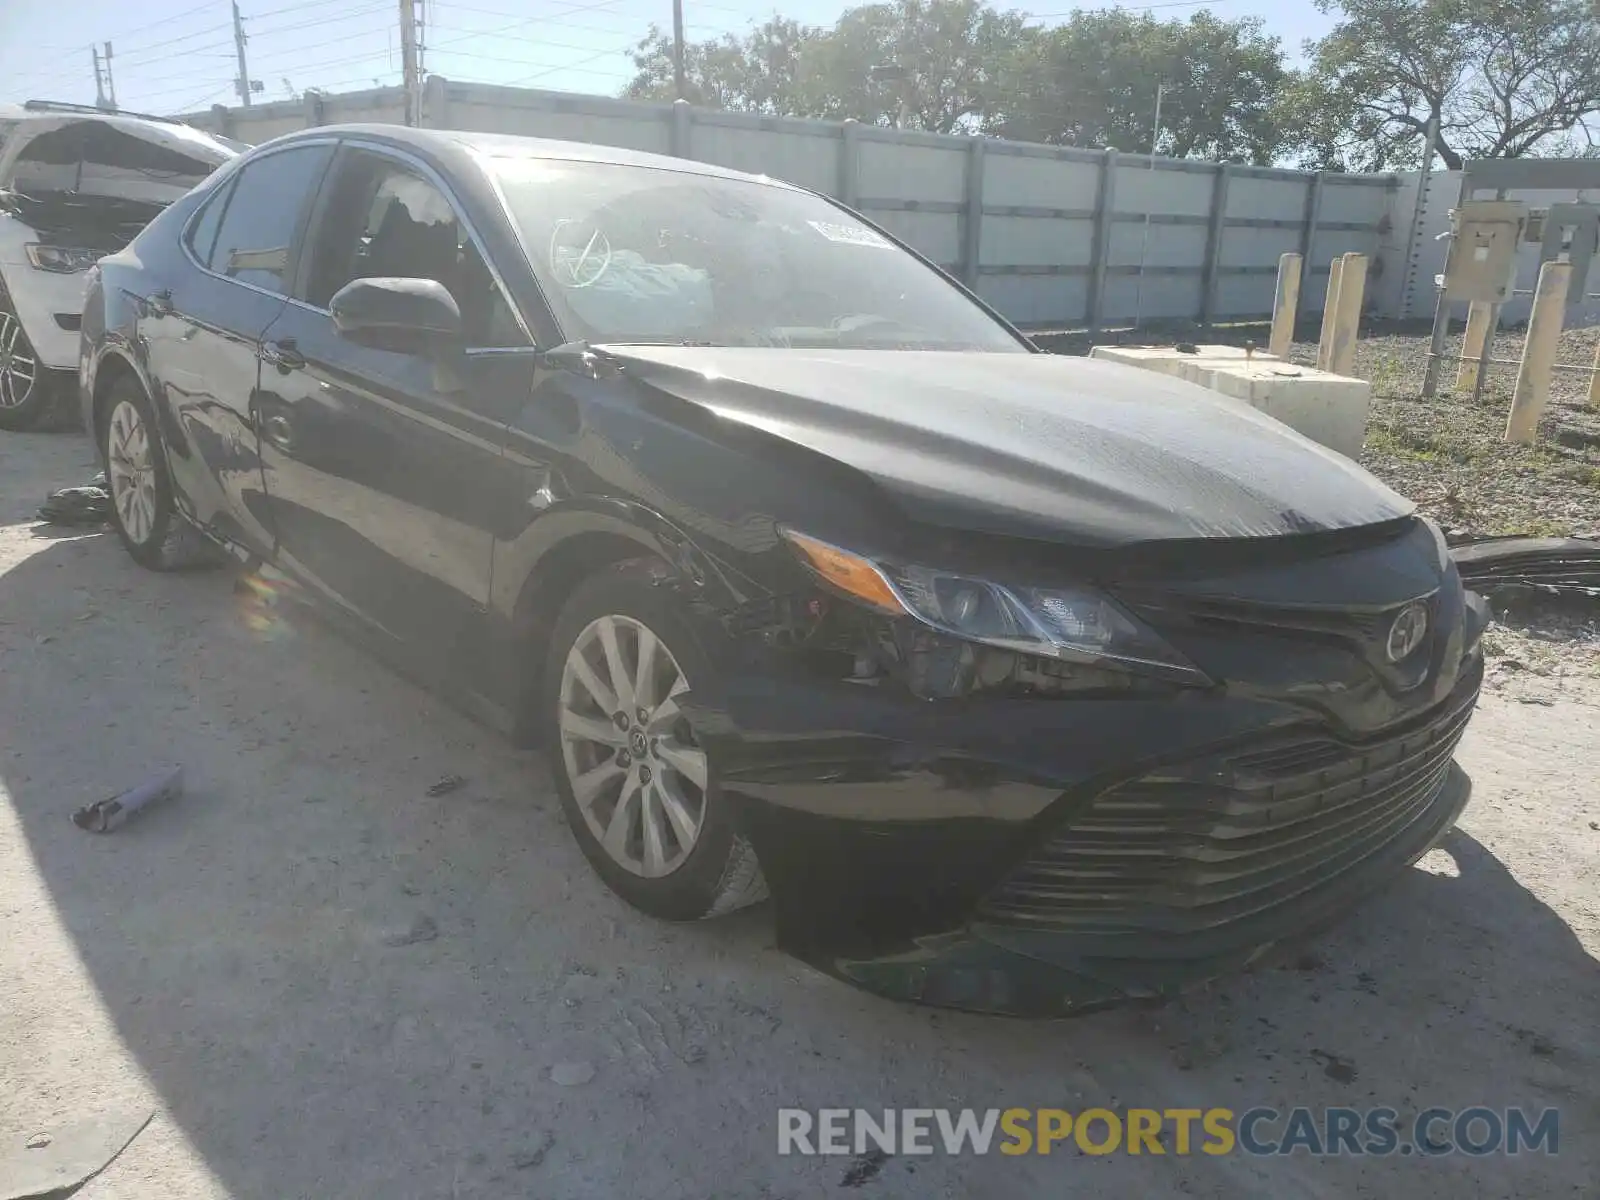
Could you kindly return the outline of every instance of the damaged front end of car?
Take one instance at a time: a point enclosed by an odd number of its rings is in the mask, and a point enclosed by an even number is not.
[[[773,895],[780,945],[820,969],[892,998],[993,1013],[1060,1016],[1123,1001],[1165,997],[1255,962],[1278,945],[1326,924],[1392,879],[1451,826],[1467,800],[1467,782],[1451,758],[1478,696],[1485,608],[1462,587],[1438,531],[1417,518],[1363,528],[1269,539],[1136,547],[1091,554],[985,538],[931,566],[789,529],[783,536],[812,586],[723,615],[737,668],[683,704],[758,852]]]

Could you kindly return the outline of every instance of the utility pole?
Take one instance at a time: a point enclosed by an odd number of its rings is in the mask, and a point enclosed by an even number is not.
[[[686,99],[686,80],[683,0],[673,0],[673,22],[674,32],[673,57],[675,92],[675,99]]]
[[[246,61],[245,45],[246,40],[242,17],[236,0],[232,5],[232,12],[238,72],[236,87],[240,95],[242,105],[248,108],[251,104],[251,83]]]
[[[112,70],[113,48],[111,41],[105,41],[104,46],[104,63],[106,94],[111,110],[116,110],[117,103]]]
[[[1147,200],[1139,267],[1136,283],[1134,329],[1138,329],[1142,321],[1142,295],[1151,224],[1151,209],[1155,206],[1153,186]],[[1150,179],[1153,185],[1157,154],[1161,129],[1161,118],[1165,84],[1158,82],[1156,93],[1152,136],[1149,163]]]
[[[399,10],[401,41],[404,100],[404,125],[416,127],[420,122],[421,77],[418,44],[415,0],[399,0]]]
[[[95,78],[96,94],[96,107],[105,110],[108,106],[105,90],[100,53],[98,48],[91,46]]]

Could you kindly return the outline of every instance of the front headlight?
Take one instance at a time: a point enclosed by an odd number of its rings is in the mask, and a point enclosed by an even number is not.
[[[87,270],[94,266],[103,255],[103,251],[81,248],[50,245],[38,243],[28,243],[25,248],[28,258],[36,269],[54,273],[74,273]]]
[[[1086,586],[1016,587],[922,566],[893,564],[865,557],[789,529],[783,535],[810,570],[835,588],[883,613],[908,616],[934,629],[957,638],[1021,653],[1097,665],[1113,665],[1190,683],[1210,683],[1206,676],[1173,647],[1102,592]]]

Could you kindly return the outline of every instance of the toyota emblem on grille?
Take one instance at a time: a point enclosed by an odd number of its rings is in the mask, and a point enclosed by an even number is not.
[[[1400,663],[1421,645],[1428,631],[1428,614],[1426,606],[1421,603],[1412,603],[1401,609],[1393,621],[1387,637],[1385,650],[1389,662]]]

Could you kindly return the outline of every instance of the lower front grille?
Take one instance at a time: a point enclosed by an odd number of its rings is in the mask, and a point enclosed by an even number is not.
[[[1306,737],[1169,766],[1102,792],[1055,831],[983,901],[979,915],[997,923],[1096,935],[1132,935],[1162,939],[1216,931],[1321,889],[1401,839],[1431,812],[1477,697],[1475,682],[1425,723],[1381,740],[1358,745]]]

